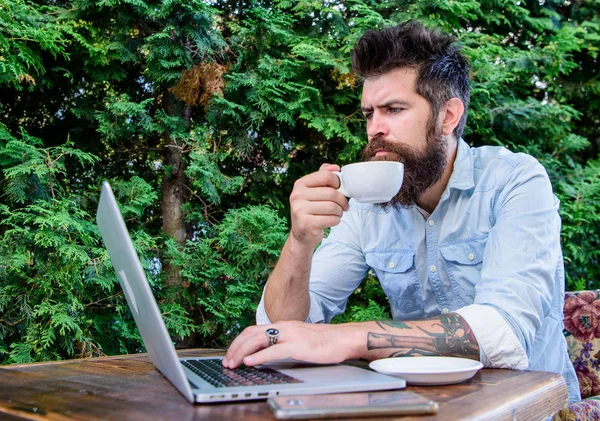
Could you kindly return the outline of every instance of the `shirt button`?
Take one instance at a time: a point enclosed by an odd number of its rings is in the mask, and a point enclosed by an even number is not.
[[[393,268],[392,269],[395,267],[395,263],[394,262],[390,262],[389,264],[389,268]]]
[[[442,310],[442,314],[448,314],[449,312],[448,308],[443,308]]]
[[[468,256],[469,260],[473,261],[475,257],[476,256],[472,253],[468,253],[470,254]]]
[[[434,220],[430,219],[429,220],[428,222],[429,226],[434,226],[435,223]]]
[[[436,272],[437,269],[435,265],[431,265],[430,267],[430,271],[432,272]]]

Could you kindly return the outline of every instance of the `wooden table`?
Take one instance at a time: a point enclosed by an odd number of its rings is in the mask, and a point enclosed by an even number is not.
[[[265,401],[241,402],[226,404],[194,405],[188,403],[153,366],[146,354],[130,355],[0,367],[0,419],[5,420],[144,420],[169,420],[182,421],[205,420],[275,420]],[[437,416],[400,417],[397,419],[418,421],[443,420],[541,420],[559,411],[567,402],[567,388],[563,377],[554,373],[517,371],[497,369],[482,369],[471,380],[457,385],[421,387],[411,386],[407,388],[440,403]],[[223,355],[222,352],[202,350],[179,351],[180,356]]]

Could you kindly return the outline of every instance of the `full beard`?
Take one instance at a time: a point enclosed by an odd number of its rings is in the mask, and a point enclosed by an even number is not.
[[[418,198],[431,186],[441,179],[447,162],[446,150],[448,142],[441,132],[441,128],[436,128],[435,123],[430,123],[426,135],[426,147],[424,151],[420,152],[413,151],[409,146],[398,144],[384,140],[382,136],[374,136],[361,153],[362,159],[366,161],[397,161],[404,164],[404,178],[400,190],[389,202],[377,205],[384,209],[400,206],[407,207],[417,202]],[[388,152],[385,156],[376,157],[377,150],[384,150]]]

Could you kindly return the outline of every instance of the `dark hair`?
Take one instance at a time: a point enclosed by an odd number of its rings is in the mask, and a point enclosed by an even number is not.
[[[453,36],[444,34],[437,30],[428,30],[420,22],[411,20],[393,27],[368,31],[359,39],[354,48],[352,56],[352,66],[355,73],[362,80],[379,77],[397,68],[414,68],[417,72],[416,92],[428,100],[434,116],[439,113],[446,102],[453,97],[459,98],[464,103],[464,112],[454,132],[458,139],[462,135],[466,122],[466,117],[470,99],[469,71],[470,67],[467,59],[461,52]]]

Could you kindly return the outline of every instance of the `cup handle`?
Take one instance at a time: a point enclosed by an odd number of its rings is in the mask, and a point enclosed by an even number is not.
[[[338,177],[340,183],[340,187],[337,190],[345,196],[350,198],[350,194],[344,189],[342,182],[342,173],[337,171],[332,173]]]

